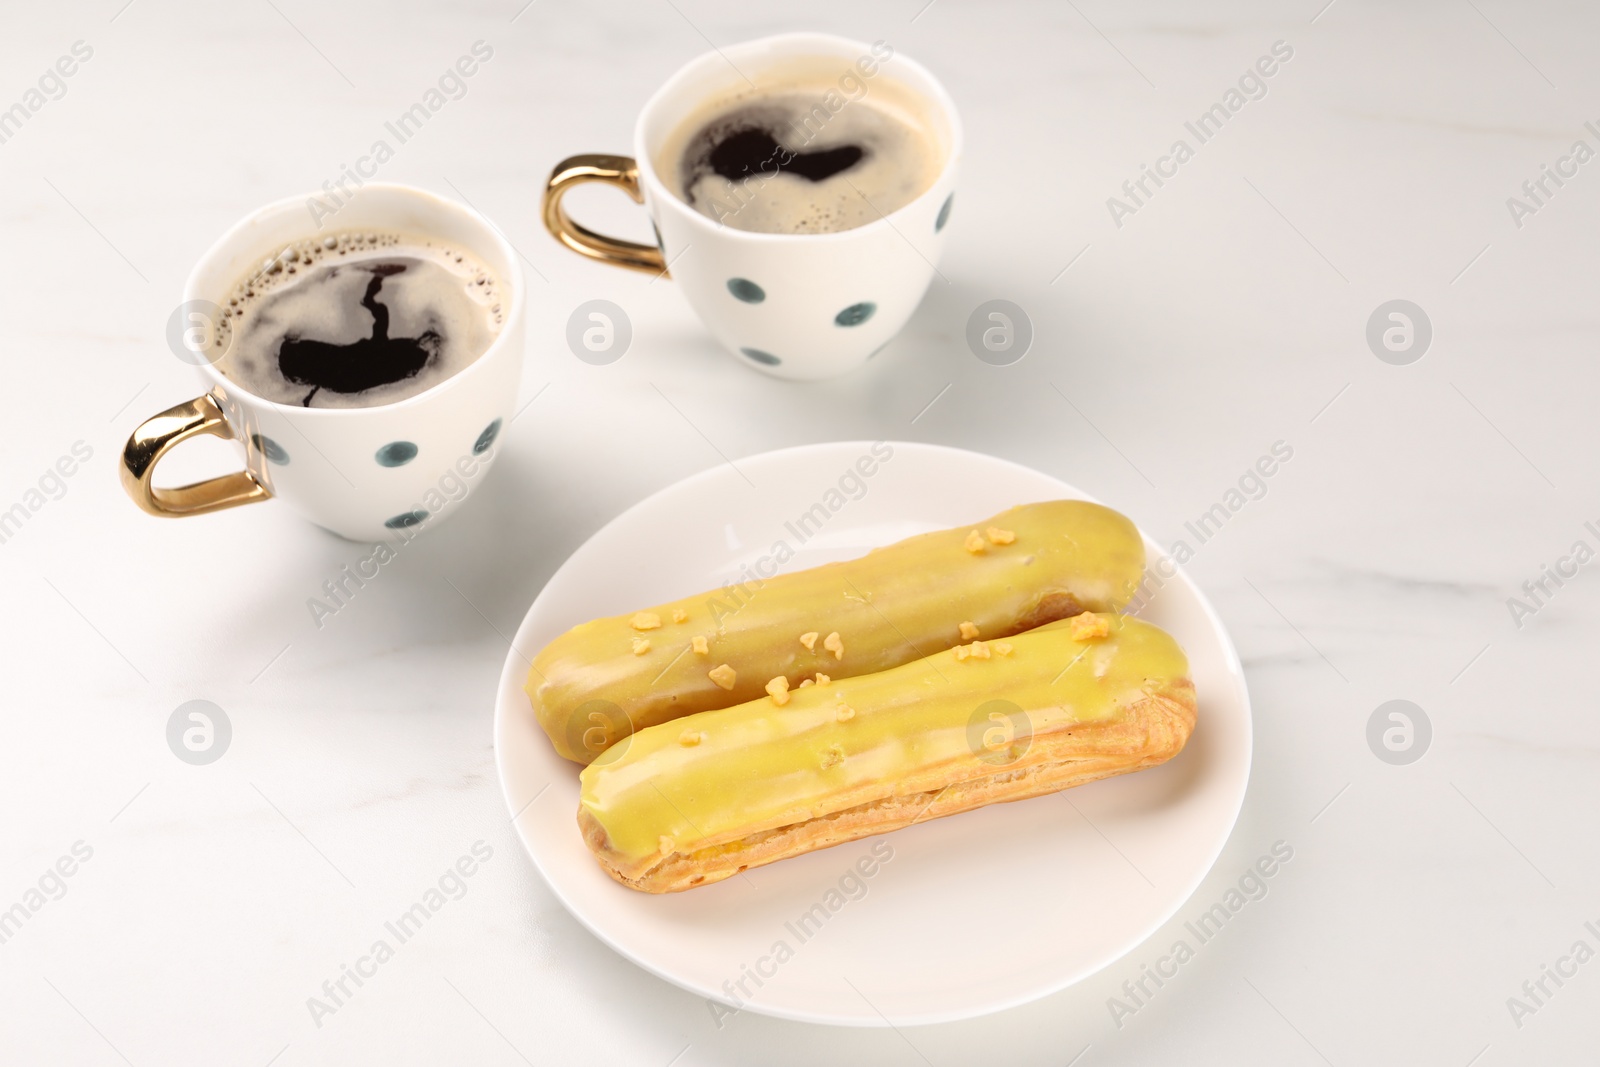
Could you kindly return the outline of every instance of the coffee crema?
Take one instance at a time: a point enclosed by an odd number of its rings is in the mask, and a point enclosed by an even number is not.
[[[406,399],[445,381],[477,360],[494,342],[504,321],[501,284],[466,250],[427,238],[382,231],[349,231],[294,242],[268,258],[230,290],[211,344],[222,352],[215,366],[226,377],[261,398],[288,405],[340,408],[378,406]]]
[[[723,224],[745,231],[791,234],[831,233],[863,226],[910,203],[934,183],[944,164],[942,143],[914,105],[885,81],[868,83],[855,78],[856,95],[847,96],[813,64],[785,85],[781,71],[764,76],[767,87],[750,88],[706,102],[677,126],[657,156],[657,169],[673,193],[699,212]]]

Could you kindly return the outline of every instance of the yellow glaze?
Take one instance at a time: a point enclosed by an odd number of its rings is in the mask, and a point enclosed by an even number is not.
[[[1016,507],[969,525],[912,537],[848,561],[747,582],[624,615],[585,622],[555,639],[534,658],[526,687],[535,713],[559,754],[584,764],[630,732],[690,714],[756,699],[773,678],[785,675],[792,690],[819,670],[838,679],[884,671],[962,642],[960,623],[972,622],[983,639],[1002,638],[1084,610],[1118,611],[1129,602],[1143,576],[1143,540],[1130,520],[1110,509],[1083,501],[1053,501]],[[663,620],[649,632],[650,648],[634,654],[635,618]],[[707,673],[725,663],[737,676],[731,689],[720,688]],[[842,656],[816,638],[807,649],[802,634],[838,635]],[[690,649],[697,635],[709,644],[703,655]],[[994,543],[995,533],[1015,535],[1007,543]],[[981,550],[967,547],[975,531]]]
[[[1136,619],[1107,615],[1107,637],[1075,641],[1070,619],[1010,638],[1011,654],[958,660],[949,650],[881,673],[791,692],[784,707],[764,698],[641,731],[605,753],[581,773],[580,806],[604,828],[608,849],[622,869],[645,867],[670,849],[680,853],[725,845],[750,835],[825,816],[948,766],[954,774],[991,773],[1004,767],[972,758],[994,752],[999,765],[1051,733],[1118,716],[1124,708],[1187,677],[1188,661],[1176,642],[1159,628]],[[700,735],[693,747],[679,743],[686,730]],[[838,715],[841,705],[855,714]]]

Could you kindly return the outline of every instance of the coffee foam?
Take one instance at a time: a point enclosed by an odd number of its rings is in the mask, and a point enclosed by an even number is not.
[[[926,106],[913,92],[881,73],[865,80],[845,61],[811,58],[761,72],[754,86],[743,85],[712,96],[679,122],[654,154],[655,168],[671,192],[701,213],[733,228],[757,232],[802,234],[837,232],[868,224],[914,200],[931,186],[944,166],[947,140],[928,116]],[[719,143],[742,130],[758,130],[771,135],[780,152],[750,177],[731,180],[715,171],[711,158]],[[862,149],[860,161],[817,182],[779,166],[777,160],[839,150],[852,146]]]
[[[226,377],[263,399],[296,406],[365,407],[394,403],[439,384],[475,361],[494,342],[505,319],[499,283],[470,252],[435,240],[382,231],[347,231],[295,242],[266,258],[230,291],[210,344],[222,353],[215,365]],[[376,315],[361,302],[368,295],[386,311],[388,337],[419,340],[417,358],[422,365],[402,378],[347,392],[291,379],[280,364],[280,355],[299,342],[321,343],[324,348],[349,345],[376,334]],[[369,291],[379,273],[384,275],[378,289]],[[339,360],[336,350],[325,358]]]

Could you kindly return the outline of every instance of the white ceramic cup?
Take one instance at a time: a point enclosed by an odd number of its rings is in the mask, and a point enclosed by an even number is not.
[[[569,157],[555,168],[546,187],[543,215],[551,234],[574,251],[619,266],[671,276],[716,338],[745,364],[782,379],[805,380],[833,377],[857,368],[884,346],[908,321],[937,270],[961,155],[962,127],[948,94],[927,70],[880,41],[876,46],[823,34],[797,33],[769,37],[705,54],[678,71],[645,105],[634,130],[634,157],[587,155]],[[733,229],[701,213],[673,194],[658,173],[658,154],[675,130],[706,103],[748,86],[783,88],[783,74],[804,60],[809,70],[836,63],[845,100],[889,82],[896,91],[917,101],[942,153],[942,167],[934,183],[913,201],[861,227],[825,234],[771,234]],[[568,188],[590,180],[618,185],[644,205],[655,227],[660,247],[607,238],[572,221],[560,203]]]
[[[223,375],[207,356],[216,306],[225,303],[234,284],[287,245],[318,234],[302,196],[263,207],[233,227],[201,258],[187,281],[180,313],[184,327],[194,331],[181,355],[196,366],[205,394],[146,420],[128,440],[121,467],[121,479],[131,498],[149,513],[169,517],[195,515],[276,497],[310,521],[352,540],[380,540],[447,515],[481,483],[516,401],[523,359],[525,286],[514,249],[486,219],[465,205],[404,185],[369,183],[356,190],[327,225],[331,229],[377,229],[432,238],[466,247],[500,280],[507,306],[500,332],[487,351],[460,372],[421,393],[387,405],[351,408],[314,408],[280,404],[253,395]],[[202,433],[240,442],[245,470],[180,488],[155,488],[150,480],[160,458],[176,445]]]

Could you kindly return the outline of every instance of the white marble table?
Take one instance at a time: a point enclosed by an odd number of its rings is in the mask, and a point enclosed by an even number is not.
[[[1593,1059],[1600,964],[1569,957],[1576,941],[1600,951],[1600,730],[1583,672],[1593,659],[1600,566],[1572,561],[1535,604],[1524,590],[1581,543],[1600,550],[1594,405],[1600,162],[1564,162],[1576,140],[1596,150],[1598,15],[1582,6],[1479,0],[1390,8],[1361,0],[1211,5],[895,3],[738,6],[684,0],[576,6],[552,0],[403,5],[104,0],[13,8],[2,17],[0,103],[33,111],[0,145],[0,311],[5,321],[0,506],[28,512],[1,546],[0,909],[23,906],[0,948],[0,1062],[68,1064],[552,1063],[1511,1064]],[[839,1031],[743,1014],[718,1029],[705,1002],[648,975],[597,942],[557,905],[513,838],[492,767],[491,697],[509,634],[547,577],[595,528],[642,496],[726,457],[830,438],[886,438],[944,442],[1032,464],[1123,508],[1166,544],[1181,541],[1242,651],[1256,708],[1256,767],[1240,821],[1212,876],[1165,930],[1097,977],[1030,1006],[963,1024]],[[511,429],[487,490],[317,629],[305,601],[361,551],[270,505],[171,524],[143,516],[121,494],[115,457],[138,419],[195,392],[163,336],[187,268],[221,230],[257,205],[331,180],[478,39],[494,57],[382,173],[468,200],[499,223],[526,257],[533,297],[524,396],[539,397]],[[546,237],[535,212],[540,180],[568,152],[626,150],[634,113],[656,83],[706,47],[799,27],[890,41],[944,78],[967,120],[968,152],[944,274],[904,335],[853,378],[800,387],[766,379],[717,352],[669,284],[584,263]],[[493,854],[427,927],[320,1021],[306,1007],[383,927],[480,840]],[[1294,858],[1163,986],[1133,984],[1278,841]],[[610,367],[584,365],[563,344],[567,314],[594,297],[616,301],[634,322],[633,348]],[[1025,308],[1037,338],[1021,363],[989,367],[966,350],[967,315],[993,297]],[[196,698],[225,709],[233,738],[221,760],[199,768],[175,759],[164,734],[173,710]],[[1364,339],[1369,315],[1394,298],[1426,310],[1432,345],[1407,366],[1381,362]],[[1422,707],[1433,730],[1423,759],[1393,766],[1368,747],[1368,718],[1393,698]],[[1281,40],[1293,53],[1204,144],[1186,129]],[[583,217],[643,237],[643,217],[602,191],[572,200]],[[1227,494],[1278,441],[1293,453],[1249,500]],[[222,471],[235,461],[220,441],[174,458],[174,475]],[[29,107],[28,89],[80,40],[93,54]],[[1202,545],[1188,526],[1221,502],[1226,518]],[[1143,164],[1177,172],[1129,201]],[[1161,163],[1181,137],[1193,158]]]

